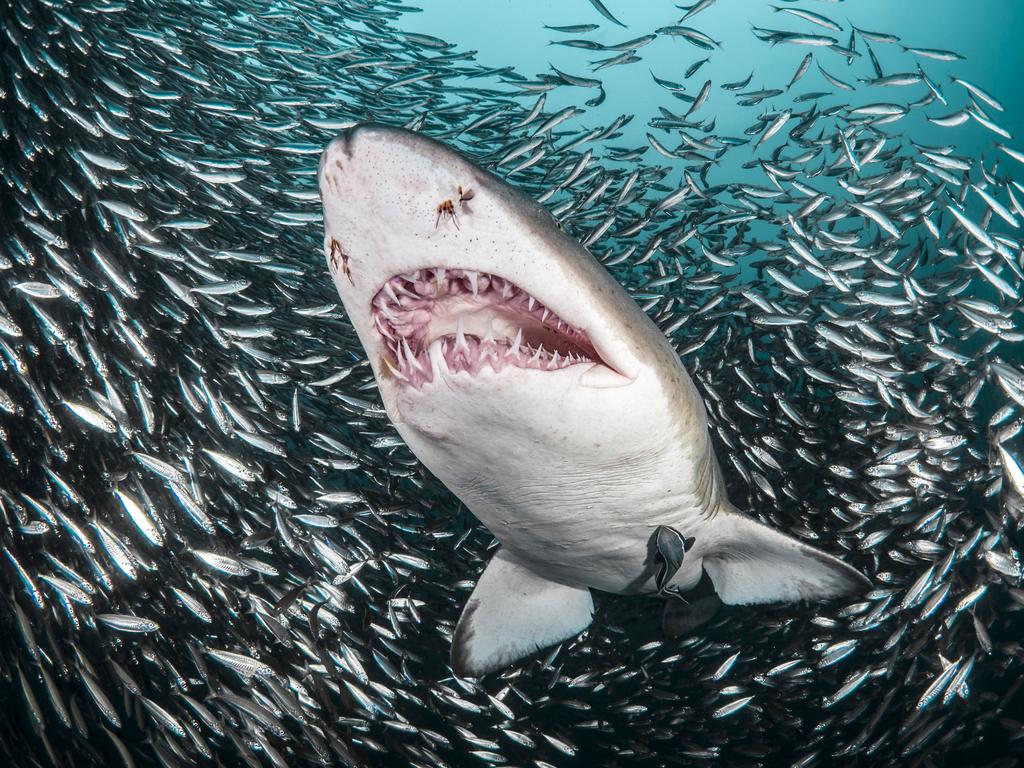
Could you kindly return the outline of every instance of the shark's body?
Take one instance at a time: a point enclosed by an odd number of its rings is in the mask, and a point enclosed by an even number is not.
[[[865,580],[841,561],[742,516],[729,504],[711,444],[703,402],[667,339],[585,248],[564,234],[544,208],[440,143],[404,130],[366,124],[351,128],[327,147],[320,161],[320,186],[325,216],[325,253],[340,296],[369,358],[389,416],[415,455],[466,504],[502,544],[481,578],[453,638],[453,667],[462,674],[482,674],[579,632],[589,624],[592,611],[591,588],[622,594],[689,591],[707,571],[721,600],[736,604],[824,598],[856,590]],[[659,528],[678,532],[681,545],[669,572],[654,537]]]

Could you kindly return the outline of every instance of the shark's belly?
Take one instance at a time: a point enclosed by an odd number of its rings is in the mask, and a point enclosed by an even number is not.
[[[484,512],[477,515],[508,551],[537,573],[549,579],[574,586],[588,587],[619,594],[653,593],[657,565],[653,558],[651,538],[658,525],[667,525],[695,536],[703,526],[703,517],[695,510],[678,510],[670,516],[659,516],[656,521],[626,510],[617,515],[607,509],[604,513],[576,521],[572,526],[556,526],[540,522],[530,525],[531,519],[524,515],[516,521]],[[679,584],[684,589],[693,585]]]
[[[539,388],[527,377],[517,377],[514,386],[498,375],[453,376],[431,386],[428,396],[400,389],[390,413],[395,426],[419,459],[483,522],[509,552],[540,576],[569,585],[620,593],[651,592],[657,568],[648,545],[657,525],[673,526],[686,537],[694,537],[723,494],[702,408],[687,387],[673,388],[650,376],[628,385],[630,408],[622,404],[626,393],[615,389],[588,389],[577,384],[572,369],[542,374]]]
[[[572,474],[567,467],[554,467],[550,475],[539,473],[531,483],[504,484],[491,477],[451,477],[445,481],[510,553],[540,575],[562,583],[622,594],[653,592],[657,565],[653,556],[652,536],[659,525],[671,526],[687,537],[700,537],[718,498],[713,472],[705,483],[700,472],[691,472],[689,464],[663,456],[647,465],[660,471],[637,473],[637,463],[611,472],[605,467],[596,472]],[[680,579],[688,580],[688,573],[680,572]]]

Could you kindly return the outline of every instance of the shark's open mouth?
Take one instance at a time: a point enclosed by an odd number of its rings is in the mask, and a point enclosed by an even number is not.
[[[396,377],[416,387],[433,380],[434,368],[442,359],[450,371],[476,373],[486,365],[499,372],[506,367],[551,371],[582,363],[602,362],[585,332],[567,323],[529,294],[508,280],[483,272],[437,267],[394,276],[377,293],[372,302],[372,313],[375,325],[391,354],[384,362]]]

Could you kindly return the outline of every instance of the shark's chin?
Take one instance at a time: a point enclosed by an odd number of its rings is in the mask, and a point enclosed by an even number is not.
[[[393,276],[379,289],[371,304],[372,323],[384,352],[380,367],[382,375],[394,378],[399,388],[423,389],[441,374],[475,377],[485,371],[500,374],[506,370],[518,376],[548,374],[579,366],[603,368],[615,376],[613,367],[608,364],[582,326],[563,319],[513,282],[493,274],[448,267],[435,267]],[[605,387],[615,377],[599,376]],[[623,385],[630,379],[618,376]]]
[[[452,369],[438,352],[436,341],[433,347],[433,377],[417,386],[400,380],[391,382],[394,399],[408,407],[428,403],[434,409],[449,396],[456,403],[461,403],[468,411],[483,407],[505,411],[514,410],[523,404],[540,400],[561,401],[570,390],[579,386],[579,380],[592,370],[603,368],[599,363],[580,364],[549,370],[513,366],[509,365],[497,370],[486,363],[476,370]]]
[[[580,363],[556,369],[544,370],[507,365],[499,371],[486,364],[474,371],[451,369],[439,353],[437,341],[432,346],[432,376],[416,386],[396,378],[384,378],[380,387],[383,400],[396,427],[423,462],[459,494],[467,479],[459,474],[449,475],[456,464],[469,468],[472,476],[498,461],[487,454],[493,445],[506,445],[512,454],[554,442],[570,456],[593,447],[583,435],[568,429],[570,425],[593,419],[607,423],[613,420],[619,404],[628,396],[630,381],[595,362]],[[602,372],[624,383],[623,389],[591,393],[580,383]],[[564,439],[554,436],[564,429]]]

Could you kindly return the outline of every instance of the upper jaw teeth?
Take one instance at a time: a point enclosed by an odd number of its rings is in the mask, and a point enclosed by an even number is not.
[[[466,339],[464,332],[464,316],[460,315],[457,320],[457,328],[455,336],[455,348],[457,351],[468,350]]]
[[[396,275],[385,284],[372,301],[372,317],[386,348],[385,362],[396,379],[417,387],[434,380],[443,363],[449,371],[475,374],[486,366],[498,372],[506,366],[544,370],[555,370],[581,363],[593,362],[596,356],[586,334],[572,326],[510,281],[487,273],[440,267]],[[523,334],[526,326],[540,339],[530,344]],[[562,349],[546,349],[543,343],[556,344]],[[451,314],[456,314],[454,331],[451,330]]]

